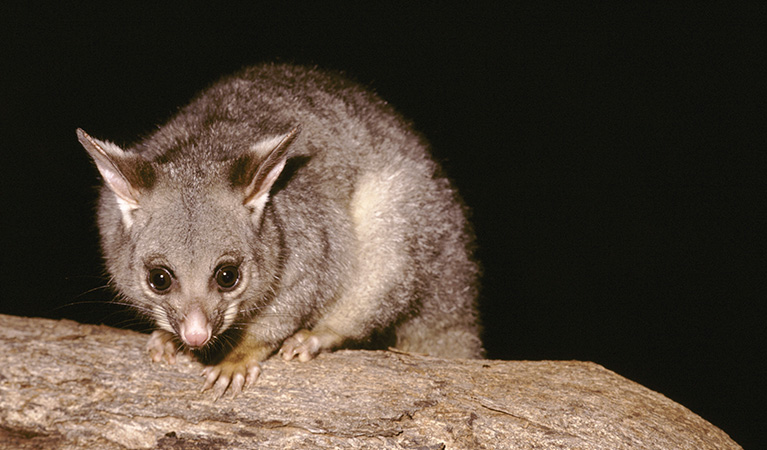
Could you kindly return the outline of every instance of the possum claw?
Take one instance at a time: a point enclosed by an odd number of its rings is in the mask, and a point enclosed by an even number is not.
[[[242,361],[234,362],[224,361],[215,366],[209,366],[204,369],[202,375],[206,378],[202,390],[203,391],[213,388],[214,395],[216,400],[222,397],[229,387],[232,395],[234,397],[241,393],[244,387],[249,387],[254,383],[261,373],[261,368],[257,361]]]

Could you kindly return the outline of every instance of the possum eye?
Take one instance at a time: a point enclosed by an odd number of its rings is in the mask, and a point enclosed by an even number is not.
[[[147,277],[147,282],[154,291],[161,294],[166,292],[172,286],[172,273],[168,269],[161,267],[149,269]]]
[[[217,269],[215,273],[215,280],[219,287],[225,290],[229,290],[233,288],[237,285],[240,276],[239,271],[237,267],[230,265],[226,265],[228,266],[223,266]]]

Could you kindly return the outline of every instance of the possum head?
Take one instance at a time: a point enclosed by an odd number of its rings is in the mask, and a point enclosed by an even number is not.
[[[259,241],[261,218],[272,187],[285,166],[287,149],[297,133],[297,128],[284,135],[266,138],[245,149],[240,157],[221,160],[204,160],[183,154],[170,161],[161,157],[147,158],[138,153],[125,151],[113,143],[98,140],[77,129],[78,138],[95,163],[104,181],[99,213],[99,226],[108,269],[117,288],[128,301],[152,317],[160,328],[175,334],[183,344],[191,348],[202,348],[235,323],[241,314],[248,314],[268,295],[272,281],[268,244]]]

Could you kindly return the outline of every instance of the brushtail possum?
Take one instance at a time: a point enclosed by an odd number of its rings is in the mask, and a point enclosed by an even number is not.
[[[339,75],[310,68],[271,64],[248,68],[209,87],[161,127],[136,144],[125,149],[77,130],[77,135],[104,179],[97,212],[101,243],[111,281],[123,299],[157,323],[148,345],[152,360],[173,362],[178,351],[192,352],[205,366],[203,389],[213,388],[219,396],[228,389],[236,394],[256,380],[261,371],[259,363],[277,351],[285,359],[309,360],[321,352],[343,347],[387,348],[451,358],[478,358],[483,354],[476,306],[478,266],[472,257],[473,236],[462,201],[429,153],[427,142],[382,99]]]

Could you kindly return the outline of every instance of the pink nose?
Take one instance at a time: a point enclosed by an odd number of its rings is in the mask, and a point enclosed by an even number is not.
[[[211,327],[205,314],[199,308],[195,308],[186,315],[180,326],[180,336],[184,343],[191,347],[196,348],[201,347],[209,341],[212,333]]]
[[[183,338],[186,344],[187,344],[191,347],[201,347],[207,342],[209,337],[207,333],[203,330],[196,330],[192,331],[188,331],[184,334]]]

